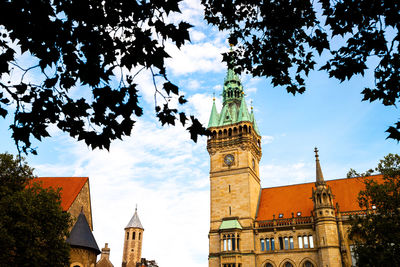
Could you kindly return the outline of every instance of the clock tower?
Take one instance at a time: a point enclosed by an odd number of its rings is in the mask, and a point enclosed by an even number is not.
[[[261,156],[261,137],[254,117],[253,110],[248,110],[242,85],[238,76],[232,69],[228,69],[222,94],[223,100],[223,106],[221,112],[217,112],[214,98],[208,128],[212,134],[207,142],[207,147],[210,157],[210,206],[209,259],[209,267],[236,267],[255,266],[255,247],[253,225],[255,220],[260,192],[259,163]]]

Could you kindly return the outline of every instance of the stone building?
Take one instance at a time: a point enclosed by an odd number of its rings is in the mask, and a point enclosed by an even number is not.
[[[135,267],[141,263],[142,242],[144,229],[141,223],[137,211],[137,207],[133,216],[125,228],[125,232],[124,245],[123,252],[122,267]]]
[[[66,241],[70,244],[71,248],[70,255],[70,267],[92,267],[96,266],[96,260],[97,256],[100,252],[95,239],[92,233],[93,229],[93,225],[91,203],[89,181],[89,177],[40,177],[33,180],[40,183],[42,187],[56,189],[61,188],[61,206],[63,210],[68,212],[72,215],[73,222],[70,234]]]
[[[356,178],[325,181],[321,168],[317,149],[315,149],[316,163],[316,182],[268,188],[261,188],[260,182],[259,163],[262,155],[261,146],[261,136],[251,107],[250,113],[247,107],[243,87],[239,77],[229,68],[222,91],[223,105],[220,114],[217,110],[214,99],[208,126],[212,134],[207,141],[207,147],[210,157],[210,207],[209,258],[209,267],[268,267],[327,266],[331,267],[352,265],[351,249],[352,245],[347,236],[349,215],[362,213],[357,202],[358,192],[365,187],[361,179]],[[374,179],[381,180],[382,176],[375,176]]]

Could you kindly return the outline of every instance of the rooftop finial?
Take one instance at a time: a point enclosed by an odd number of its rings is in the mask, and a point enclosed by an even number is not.
[[[318,149],[319,148],[315,147],[314,152],[315,152],[315,156],[317,159],[317,161],[319,157],[318,153]]]
[[[137,204],[136,202],[135,213],[137,212]]]
[[[316,162],[316,185],[324,185],[325,183],[319,160],[318,149],[319,148],[315,147],[314,152],[315,152]]]
[[[253,110],[253,100],[251,100],[251,110]]]
[[[215,90],[213,93],[213,101],[215,101]]]

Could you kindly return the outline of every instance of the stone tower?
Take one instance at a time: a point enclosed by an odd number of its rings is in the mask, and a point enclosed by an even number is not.
[[[314,205],[315,229],[318,242],[318,255],[320,266],[325,267],[336,267],[341,266],[341,258],[338,235],[335,211],[333,201],[334,197],[331,190],[331,187],[327,185],[324,179],[319,160],[318,149],[315,147],[316,167],[316,180],[315,185],[316,189],[312,188],[312,197]]]
[[[209,250],[209,267],[224,267],[233,266],[237,267],[255,266],[255,245],[252,227],[256,217],[257,205],[260,193],[259,162],[261,158],[261,137],[254,117],[253,110],[249,112],[246,103],[243,88],[239,77],[232,69],[228,69],[222,94],[223,102],[221,113],[217,112],[214,97],[208,128],[212,134],[207,143],[207,147],[210,157],[210,203],[211,207],[210,215]]]
[[[144,229],[141,223],[137,213],[137,207],[133,216],[125,228],[124,248],[123,251],[122,267],[136,267],[136,263],[141,262],[141,257],[142,245],[143,235]]]

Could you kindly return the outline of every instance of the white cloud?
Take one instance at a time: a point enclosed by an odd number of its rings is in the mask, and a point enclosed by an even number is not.
[[[189,139],[189,134],[181,127],[156,127],[157,123],[139,121],[135,127],[133,136],[126,139],[122,142],[114,142],[109,152],[96,150],[91,152],[83,143],[61,136],[54,138],[62,143],[62,147],[68,154],[63,156],[73,160],[68,164],[62,159],[58,165],[38,165],[34,166],[40,176],[58,176],[69,173],[74,176],[89,176],[94,224],[94,234],[99,246],[103,247],[107,241],[111,249],[111,260],[116,267],[121,264],[124,235],[124,228],[134,212],[135,204],[138,204],[139,216],[145,229],[143,243],[143,257],[156,260],[160,266],[203,266],[207,264],[208,244],[207,236],[209,216],[208,167],[209,161],[204,137],[196,144]],[[176,263],[176,257],[181,260]]]
[[[269,187],[285,185],[292,184],[296,184],[308,182],[311,182],[315,175],[315,167],[310,163],[299,162],[290,164],[282,163],[275,163],[263,164],[260,166],[260,170],[262,185],[264,187]]]
[[[166,61],[168,68],[176,75],[182,75],[189,74],[195,72],[205,73],[206,72],[220,72],[225,70],[225,66],[222,62],[222,57],[221,53],[227,50],[224,44],[218,44],[207,42],[205,43],[191,44],[187,44],[179,49],[172,44],[167,45],[167,53],[173,58]]]
[[[273,142],[274,138],[273,136],[262,136],[262,140],[263,144],[268,144]]]

